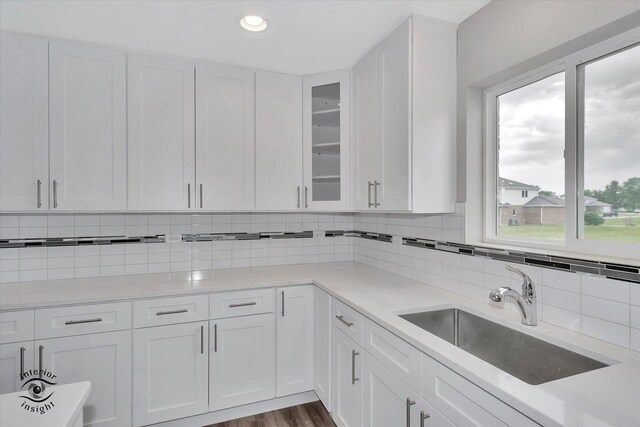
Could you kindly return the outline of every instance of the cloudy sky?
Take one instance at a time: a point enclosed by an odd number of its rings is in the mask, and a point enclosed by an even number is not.
[[[613,179],[622,182],[631,177],[640,177],[640,45],[586,65],[585,72],[585,189],[601,189]],[[560,73],[501,96],[499,100],[500,176],[534,185],[564,195],[564,74]]]

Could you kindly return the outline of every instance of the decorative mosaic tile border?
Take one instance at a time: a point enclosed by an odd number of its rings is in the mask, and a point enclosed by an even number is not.
[[[111,245],[116,244],[143,243],[165,243],[165,235],[154,235],[152,236],[138,236],[134,237],[118,236],[75,237],[53,238],[38,238],[16,239],[10,239],[0,240],[0,248],[50,247],[67,246]]]
[[[418,238],[402,237],[402,245],[456,253],[465,255],[486,257],[497,260],[556,269],[571,272],[580,272],[605,276],[609,278],[627,281],[640,282],[640,268],[635,266],[588,260],[512,250],[505,250],[469,245]]]
[[[211,233],[189,234],[182,234],[182,240],[186,242],[215,241],[240,240],[251,240],[274,239],[285,239],[308,238],[313,238],[313,231],[304,231],[300,232],[269,232],[247,233]]]

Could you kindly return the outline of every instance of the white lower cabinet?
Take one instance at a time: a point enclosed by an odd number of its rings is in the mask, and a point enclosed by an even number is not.
[[[0,345],[0,394],[9,393],[19,391],[23,383],[20,377],[23,372],[33,369],[34,353],[33,354],[34,344],[32,340],[28,342],[23,342],[3,344]]]
[[[118,427],[131,425],[131,331],[120,331],[40,340],[35,342],[36,366],[49,371],[56,375],[56,384],[65,384],[82,381],[91,381],[91,392],[84,407],[84,425],[105,427],[110,426]]]
[[[134,425],[141,426],[204,413],[208,411],[208,321],[197,322],[139,329],[134,330],[134,355],[133,388],[135,397],[134,406]]]
[[[363,417],[364,425],[370,427],[405,426],[454,426],[449,420],[420,398],[419,394],[402,381],[372,356],[365,352],[364,356],[363,379]]]
[[[331,323],[331,296],[325,292],[316,287],[314,290],[314,352],[314,389],[320,400],[328,411],[331,412]]]
[[[422,386],[421,395],[456,425],[469,425],[493,427],[504,426],[537,426],[538,424],[466,379],[430,357],[422,354]]]
[[[338,427],[363,427],[363,404],[362,363],[363,349],[335,327],[332,330],[332,376],[331,380],[332,390],[332,416]]]
[[[209,411],[213,411],[274,398],[275,394],[275,321],[273,312],[267,314],[211,320],[210,342]]]
[[[309,285],[277,288],[278,308],[276,313],[277,321],[277,397],[289,395],[306,391],[313,390],[314,386],[313,380],[314,342],[313,336],[314,332],[313,324],[314,322],[313,307],[314,285]]]

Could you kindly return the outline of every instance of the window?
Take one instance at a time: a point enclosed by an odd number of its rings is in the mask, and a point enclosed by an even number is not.
[[[532,247],[539,247],[624,257],[640,252],[640,28],[611,40],[565,58],[544,68],[497,86],[486,91],[485,186],[486,194],[484,239],[489,242]]]

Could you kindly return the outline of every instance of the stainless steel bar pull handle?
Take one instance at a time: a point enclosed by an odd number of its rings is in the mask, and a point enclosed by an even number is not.
[[[281,293],[281,316],[284,317],[285,315],[285,294],[283,290]]]
[[[370,181],[368,181],[368,206],[369,208],[373,206],[373,204],[371,201],[371,194],[372,182]]]
[[[305,203],[305,209],[309,208],[308,207],[308,187],[305,186],[305,193],[304,197]]]
[[[91,323],[102,322],[103,319],[101,318],[94,318],[92,319],[74,320],[70,320],[65,322],[65,325],[73,325],[78,324]]]
[[[380,204],[378,201],[378,185],[379,187],[381,183],[377,181],[374,181],[374,208],[376,208],[381,205]]]
[[[420,414],[420,427],[425,427],[425,423],[426,419],[430,418],[430,414],[423,411],[421,411]]]
[[[300,208],[300,186],[298,186],[297,189],[297,208]]]
[[[24,356],[26,349],[25,347],[21,347],[20,350],[20,377],[21,381],[24,375]]]
[[[214,324],[214,352],[217,352],[217,324]]]
[[[230,303],[229,308],[242,307],[249,306],[253,306],[257,304],[256,302],[246,302],[248,303],[243,303],[231,304]]]
[[[203,208],[203,184],[200,184],[199,187],[199,192],[200,204],[200,208]]]
[[[53,180],[52,184],[53,192],[53,207],[56,208],[58,207],[57,194],[57,185],[58,185],[56,180]]]
[[[204,355],[204,327],[205,326],[201,325],[200,329],[201,347],[200,351],[202,355],[203,353]]]
[[[160,311],[156,312],[156,314],[157,316],[175,314],[184,313],[188,312],[188,309],[184,308],[186,309],[182,309],[167,311]]]
[[[39,365],[38,363],[39,369],[39,377],[42,378],[43,372],[43,355],[44,347],[45,346],[41,345],[39,347]]]
[[[355,368],[356,370],[355,363],[355,357],[359,355],[359,352],[352,350],[352,384],[354,384],[360,379],[355,376]]]
[[[411,423],[411,406],[417,403],[409,398],[407,398],[406,401],[406,426],[409,427],[410,427]]]
[[[41,187],[42,181],[39,179],[37,179],[37,208],[41,208],[42,207],[41,196]]]
[[[348,327],[350,327],[354,324],[351,322],[347,322],[349,321],[344,320],[344,316],[342,315],[336,315],[335,317],[344,324]]]
[[[191,208],[191,184],[189,183],[187,184],[188,196],[188,208]]]

